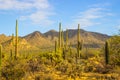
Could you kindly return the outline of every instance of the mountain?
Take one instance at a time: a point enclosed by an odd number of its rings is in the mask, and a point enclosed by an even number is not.
[[[51,30],[47,32],[43,34],[43,35],[49,39],[49,40],[54,41],[58,39],[59,33],[58,32],[54,30]]]
[[[104,44],[105,40],[106,40],[111,36],[108,36],[108,35],[95,32],[92,32],[86,31],[82,29],[80,29],[80,37],[84,42],[84,46],[93,47],[98,48],[96,47],[100,47]],[[68,30],[68,34],[69,42],[71,42],[74,46],[77,42],[77,29],[70,29]],[[58,32],[54,30],[51,30],[43,34],[47,37],[49,37],[47,38],[53,41],[57,40],[58,38],[59,32]],[[64,31],[63,35],[64,33],[64,40],[65,38],[66,31]]]
[[[38,31],[36,31],[27,35],[23,37],[19,37],[19,49],[24,50],[37,50],[43,48],[41,49],[51,48],[49,47],[54,46],[54,41],[56,40],[58,41],[59,32],[58,32],[54,30],[51,30],[45,33],[41,33]],[[80,29],[80,37],[82,41],[83,39],[84,46],[97,48],[101,47],[108,38],[109,38],[111,37],[105,34],[102,34],[100,33],[87,31]],[[11,36],[7,36],[3,34],[1,34],[0,37],[0,42],[6,50],[12,47],[11,46],[12,41]],[[71,42],[74,47],[77,43],[77,29],[68,29],[68,33],[69,43]],[[64,38],[65,40],[66,31],[64,31]]]
[[[41,33],[39,31],[35,31],[35,32],[29,34],[23,37],[21,38],[23,38],[29,43],[32,45],[39,47],[48,47],[52,45],[52,42]]]

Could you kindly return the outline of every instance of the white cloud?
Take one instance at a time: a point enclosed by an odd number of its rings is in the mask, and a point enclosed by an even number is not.
[[[107,10],[108,9],[97,7],[91,7],[93,8],[89,8],[88,10],[81,12],[75,17],[73,22],[75,23],[73,24],[77,24],[80,23],[82,27],[94,26],[95,25],[101,24],[101,22],[98,22],[101,20],[105,18],[106,17],[114,15]]]
[[[8,11],[12,11],[13,10],[19,12],[20,12],[20,11],[24,13],[27,12],[27,15],[20,14],[21,16],[20,15],[20,20],[28,20],[32,21],[32,23],[36,24],[40,24],[44,25],[43,24],[47,25],[48,23],[48,25],[53,23],[53,21],[48,18],[53,15],[55,14],[53,14],[54,12],[52,10],[52,5],[49,5],[51,4],[47,1],[49,0],[0,0],[0,10]]]
[[[22,1],[18,0],[0,0],[0,9],[3,10],[22,10],[34,8],[40,9],[44,9],[49,8],[50,4],[49,5],[48,0],[20,0]]]
[[[50,25],[54,22],[50,20],[47,18],[52,15],[54,15],[54,13],[52,13],[45,11],[38,11],[28,16],[23,16],[23,18],[26,18],[32,20],[33,24],[47,25]]]

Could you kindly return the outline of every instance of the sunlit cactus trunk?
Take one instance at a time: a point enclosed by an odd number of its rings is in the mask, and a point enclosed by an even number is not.
[[[14,34],[12,34],[12,46],[16,45],[15,44],[14,39]]]
[[[107,41],[105,43],[105,63],[108,64],[109,62],[109,45]]]
[[[59,23],[59,41],[58,39],[59,43],[59,49],[61,49],[61,23]]]
[[[64,33],[62,29],[61,36],[61,46],[62,54],[64,61],[66,58],[66,53],[64,45]]]
[[[16,19],[16,30],[15,43],[15,59],[17,59],[18,55],[18,21]]]
[[[0,75],[1,77],[2,67],[2,45],[0,45]]]
[[[64,33],[62,29],[61,36],[61,46],[63,50],[64,47]]]
[[[68,30],[66,28],[66,40],[65,47],[67,51],[68,48]]]
[[[72,58],[72,48],[71,50],[72,45],[70,41],[69,48],[70,55]]]
[[[12,48],[10,50],[10,60],[12,60],[13,56],[13,50],[15,45],[14,38],[14,34],[12,34],[12,38],[11,42]]]

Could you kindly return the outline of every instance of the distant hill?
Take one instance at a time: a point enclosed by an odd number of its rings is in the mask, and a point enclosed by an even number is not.
[[[58,41],[59,32],[58,32],[54,30],[51,30],[47,32],[42,34],[41,32],[37,31],[34,32],[22,37],[19,37],[19,49],[26,50],[26,49],[29,50],[34,50],[42,48],[44,48],[42,49],[47,48],[53,46],[54,46],[54,41],[56,40]],[[81,29],[80,32],[80,37],[84,42],[84,46],[96,48],[102,47],[100,46],[104,45],[104,42],[111,36],[108,36],[108,35],[95,32],[91,32],[87,31]],[[68,32],[69,43],[71,42],[73,46],[75,46],[77,42],[77,29],[69,29]],[[11,47],[11,36],[7,36],[3,34],[1,34],[0,37],[0,42],[4,47],[5,48],[7,49]],[[65,32],[64,30],[64,40],[65,38],[66,30]]]
[[[37,50],[39,48],[35,47],[37,46],[31,45],[23,38],[19,37],[18,44],[19,48],[17,49],[24,51],[33,49],[31,50]],[[14,40],[10,39],[2,43],[4,50],[7,51],[11,49],[14,50],[15,42],[15,37]]]
[[[23,39],[28,40],[26,41],[32,45],[39,47],[48,47],[52,45],[52,42],[41,33],[39,31],[35,31],[35,32],[29,34],[21,38],[25,38]]]
[[[84,46],[93,47],[95,48],[100,47],[104,44],[105,40],[106,40],[111,36],[108,36],[108,35],[95,32],[92,32],[86,31],[82,29],[80,29],[80,37],[84,42]],[[74,46],[77,42],[77,29],[70,29],[68,30],[68,34],[69,42],[71,42]],[[59,32],[58,32],[54,30],[51,30],[45,33],[43,34],[51,40],[54,41],[58,39]],[[65,32],[64,30],[64,40],[65,38],[66,30]]]
[[[9,36],[3,35],[5,34],[0,34],[0,44],[2,44],[2,43],[7,41],[12,38]]]
[[[43,35],[49,39],[49,40],[54,41],[58,39],[59,34],[60,33],[54,30],[51,30],[47,32],[43,34]]]

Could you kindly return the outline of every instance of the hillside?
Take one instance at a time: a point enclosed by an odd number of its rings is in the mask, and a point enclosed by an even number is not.
[[[96,47],[94,48],[99,47],[104,44],[105,40],[109,38],[111,36],[108,36],[108,35],[95,32],[91,32],[87,31],[81,29],[80,32],[81,38],[84,42],[84,45],[90,47]],[[69,29],[68,32],[69,36],[68,34],[69,42],[71,42],[74,46],[76,44],[77,40],[77,29]],[[53,41],[57,40],[58,38],[59,33],[58,32],[54,30],[51,30],[43,34],[46,36],[46,37]],[[66,30],[65,32],[64,30],[64,40],[65,38]]]
[[[28,40],[26,41],[32,45],[36,46],[37,47],[41,47],[39,48],[44,47],[48,47],[52,45],[51,41],[46,38],[43,34],[38,31],[36,31],[34,32],[29,34],[21,38],[25,38],[23,39]]]
[[[12,38],[9,36],[4,35],[6,34],[0,34],[0,44],[9,40],[10,39]]]
[[[36,31],[20,38],[19,44],[22,45],[23,45],[24,42],[24,46],[25,44],[24,48],[21,47],[21,49],[28,48],[27,49],[31,48],[34,49],[41,48],[45,48],[50,47],[54,45],[54,41],[57,40],[58,40],[59,32],[58,32],[54,30],[51,30],[43,34],[38,31]],[[81,29],[80,32],[81,38],[84,42],[84,46],[97,48],[104,44],[105,40],[109,38],[111,36],[108,36],[108,35],[95,32],[91,32],[87,31]],[[71,41],[72,45],[75,45],[77,41],[77,29],[69,29],[68,32],[69,36],[68,34],[69,41],[70,43]],[[9,45],[11,41],[11,37],[9,36],[7,36],[3,34],[1,34],[0,37],[0,43],[4,44],[3,45],[3,46],[10,47],[10,45]],[[66,30],[65,32],[64,30],[64,40],[65,38]]]
[[[23,51],[32,50],[30,49],[34,50],[36,50],[39,49],[35,46],[30,44],[23,38],[20,38],[20,36],[18,42],[19,50]],[[14,48],[15,44],[15,37],[14,40],[10,39],[2,43],[4,50],[7,51]]]

